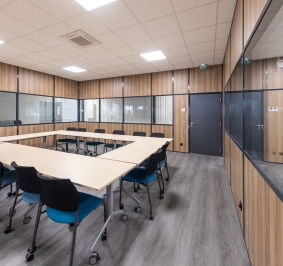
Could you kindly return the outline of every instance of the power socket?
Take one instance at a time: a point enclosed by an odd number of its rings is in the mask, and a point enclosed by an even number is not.
[[[180,146],[183,146],[183,143],[180,143]]]

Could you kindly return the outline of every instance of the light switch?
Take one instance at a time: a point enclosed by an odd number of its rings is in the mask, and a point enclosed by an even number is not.
[[[181,108],[181,112],[185,112],[186,110],[186,108]]]

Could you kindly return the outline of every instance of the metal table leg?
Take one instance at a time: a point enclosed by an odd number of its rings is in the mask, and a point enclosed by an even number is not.
[[[43,138],[43,147],[45,150],[47,146],[46,141],[47,137],[45,135]]]
[[[114,149],[116,149],[117,145],[117,141],[115,140],[113,141]]]
[[[113,185],[112,183],[108,185],[106,189],[107,209],[107,217],[111,216],[111,219],[113,219],[113,216],[116,215],[121,214],[126,215],[126,212],[124,210],[120,210],[114,211],[113,208]]]

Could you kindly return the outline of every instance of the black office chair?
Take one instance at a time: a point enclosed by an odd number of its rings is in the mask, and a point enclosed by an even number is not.
[[[169,174],[167,162],[167,157],[166,153],[167,149],[170,144],[170,143],[168,140],[162,147],[162,152],[160,156],[160,160],[158,166],[158,170],[160,171],[162,179],[163,179],[162,171],[163,170],[161,169],[165,167],[167,172],[167,176],[166,181],[169,181]],[[163,185],[164,187],[164,184]]]
[[[114,149],[114,143],[110,143],[112,144],[105,144],[104,147],[104,153],[106,150],[106,153],[108,148],[113,149]],[[120,135],[124,135],[125,133],[125,131],[121,130],[114,130],[112,134]],[[116,148],[118,148],[124,146],[123,144],[117,144],[116,142]]]
[[[8,186],[10,186],[10,192],[7,193],[7,196],[10,197],[13,195],[14,197],[16,194],[15,190],[13,193],[13,191],[12,184],[16,182],[17,178],[17,174],[15,170],[11,170],[6,167],[3,166],[2,162],[0,162],[0,190]],[[10,211],[9,214],[10,216]]]
[[[135,132],[134,131],[133,136],[139,136],[146,137],[146,132]]]
[[[97,146],[101,145],[105,145],[105,142],[95,141],[88,141],[87,144],[87,150],[88,148],[88,146],[92,146],[95,147],[95,151],[93,151],[93,152],[89,150],[88,151],[90,154],[91,155],[94,153],[96,153],[96,157],[97,155]],[[100,133],[105,134],[105,129],[97,129],[93,132],[96,133]]]
[[[75,138],[76,139],[71,139],[67,141],[67,144],[77,144],[77,139]],[[77,128],[76,131],[81,132],[86,132],[86,128]],[[78,148],[77,147],[73,153],[77,153],[76,152],[78,153],[79,150],[84,150],[79,147]],[[84,142],[84,140],[79,140],[79,144],[80,143]]]
[[[13,205],[9,213],[15,214],[15,206],[22,200],[31,205],[29,209],[25,213],[23,217],[22,222],[25,224],[29,223],[32,218],[28,215],[33,208],[38,204],[40,196],[40,189],[41,191],[40,181],[37,176],[37,172],[34,167],[30,167],[18,166],[15,162],[11,162],[11,166],[15,168],[17,173],[18,178],[16,182],[16,194]],[[12,219],[13,215],[10,215],[9,226],[5,228],[4,234],[9,234],[12,230]],[[22,193],[19,193],[19,189],[23,191]],[[17,201],[17,200],[20,195],[21,199]]]
[[[164,133],[155,132],[154,134],[154,132],[150,134],[152,135],[149,137],[163,138],[165,137]]]
[[[104,200],[95,196],[77,191],[77,189],[69,179],[62,179],[48,178],[43,176],[39,173],[37,173],[41,183],[41,191],[37,214],[31,247],[29,248],[26,256],[26,260],[29,261],[33,260],[36,249],[36,237],[43,205],[47,206],[46,212],[48,217],[55,222],[66,224],[74,224],[72,235],[72,243],[70,259],[70,265],[73,265],[73,260],[76,236],[76,231],[80,222],[94,210],[104,203]],[[90,263],[97,262],[100,258],[98,252],[92,252],[93,255],[90,256]],[[103,228],[104,229],[107,223],[111,218],[111,215],[105,224]],[[99,235],[96,241],[101,236]]]
[[[65,143],[66,147],[66,150],[68,153],[68,141],[74,140],[71,138],[61,138],[63,139],[58,139],[56,142],[56,151],[58,147],[62,148],[62,151],[64,151],[65,149],[62,145],[58,145],[58,141],[60,143]],[[75,131],[78,129],[74,127],[69,127],[65,130],[68,131]]]
[[[152,206],[151,201],[149,189],[149,183],[150,183],[155,179],[155,175],[159,175],[158,174],[157,166],[159,162],[159,158],[162,151],[160,148],[156,153],[152,154],[151,155],[147,161],[145,168],[135,168],[125,175],[120,181],[120,208],[123,210],[124,206],[122,202],[123,182],[125,181],[138,183],[146,187],[147,187],[148,196],[149,200],[150,208],[150,215],[148,219],[153,220],[152,210]],[[140,204],[135,207],[136,212],[140,212],[142,209],[140,205]],[[159,178],[158,179],[160,190],[160,195],[159,195],[162,200],[163,196],[161,192],[161,188]],[[139,201],[135,198],[131,196],[135,201],[139,203]]]

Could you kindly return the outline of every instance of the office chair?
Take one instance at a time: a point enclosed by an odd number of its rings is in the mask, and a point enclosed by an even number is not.
[[[95,147],[95,151],[94,151],[93,152],[89,150],[87,151],[90,153],[91,157],[94,152],[96,153],[96,157],[97,155],[97,146],[100,145],[105,145],[105,142],[95,141],[88,141],[87,144],[87,150],[88,148],[88,146],[92,146]],[[97,129],[93,132],[96,133],[101,133],[105,134],[105,129]]]
[[[149,137],[163,138],[165,137],[164,133],[155,132],[154,134],[154,132],[150,134],[152,135]]]
[[[157,166],[159,162],[159,158],[162,151],[160,148],[156,153],[152,154],[151,155],[147,161],[145,168],[135,168],[125,175],[120,181],[120,209],[124,209],[124,205],[122,203],[122,192],[124,191],[128,195],[134,200],[139,203],[135,208],[136,213],[137,212],[141,212],[142,208],[141,209],[140,203],[141,202],[134,197],[128,194],[123,188],[123,183],[124,181],[133,182],[140,184],[146,187],[148,195],[150,207],[150,211],[149,220],[153,220],[152,210],[152,206],[151,201],[149,189],[149,183],[150,183],[155,179],[155,175],[159,175],[158,174]],[[164,198],[161,192],[161,188],[159,178],[158,179],[160,190],[160,198]]]
[[[81,221],[94,210],[104,203],[104,200],[95,196],[77,191],[77,189],[69,179],[57,179],[44,177],[39,173],[36,174],[40,179],[41,187],[41,191],[37,214],[31,248],[30,246],[26,255],[26,260],[29,261],[33,260],[36,249],[36,237],[43,205],[47,205],[46,212],[48,217],[54,222],[66,224],[74,224],[72,234],[72,243],[70,259],[70,266],[73,266],[73,261],[77,228]],[[99,235],[91,248],[91,255],[88,261],[92,264],[97,263],[101,258],[97,252],[93,252],[94,246],[99,238],[102,234],[111,218],[110,215],[106,221],[106,215],[105,206],[104,204],[104,217],[105,223]]]
[[[165,167],[167,172],[167,176],[166,181],[169,181],[169,174],[167,162],[167,157],[166,153],[167,149],[170,144],[170,142],[168,141],[161,147],[162,151],[162,152],[160,156],[160,161],[158,165],[158,169],[160,172],[162,179],[162,183],[163,181],[162,168],[164,168]],[[163,187],[164,189],[164,185],[163,183]]]
[[[69,144],[77,144],[77,139],[71,139],[66,142]],[[86,132],[86,128],[77,128],[76,131],[82,132]],[[79,150],[83,150],[85,153],[84,149],[81,149],[80,146],[72,153],[76,153],[77,151],[77,154]],[[84,140],[79,140],[79,144],[80,143],[84,142]]]
[[[10,186],[10,192],[7,193],[7,196],[10,197],[13,195],[14,197],[16,194],[16,192],[13,192],[12,184],[16,182],[17,178],[17,174],[15,170],[10,170],[6,167],[3,166],[2,162],[0,162],[0,190],[8,186]],[[11,214],[9,211],[9,215]]]
[[[68,141],[73,140],[72,138],[61,138],[63,139],[58,139],[56,142],[56,151],[58,146],[59,147],[63,149],[61,150],[64,151],[65,149],[61,146],[63,145],[58,145],[58,142],[63,143],[67,144],[66,145],[66,150],[68,152]],[[69,127],[65,130],[68,131],[75,131],[78,129],[74,127]]]
[[[114,149],[114,143],[110,143],[112,144],[105,144],[104,147],[104,153],[106,150],[106,153],[108,148]],[[114,130],[112,134],[120,135],[124,135],[125,133],[125,131],[121,130]],[[116,144],[116,148],[118,148],[124,146],[124,142],[123,144]],[[114,142],[116,142],[115,140]]]
[[[133,136],[139,136],[146,137],[146,132],[135,132],[134,131]]]
[[[9,213],[15,213],[15,206],[22,200],[31,205],[30,207],[23,216],[22,222],[25,224],[29,223],[32,218],[28,215],[33,208],[38,204],[40,196],[40,189],[41,191],[40,181],[37,176],[37,172],[34,167],[30,167],[18,166],[15,162],[11,162],[11,166],[15,168],[17,173],[18,178],[16,182],[16,194],[13,205]],[[12,231],[12,219],[13,215],[10,215],[9,226],[5,228],[4,233],[7,234]],[[22,197],[17,201],[17,200],[20,195]],[[24,191],[20,194],[19,190]]]

